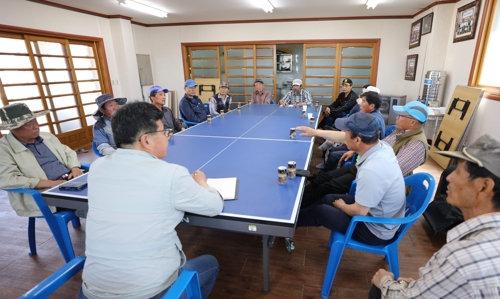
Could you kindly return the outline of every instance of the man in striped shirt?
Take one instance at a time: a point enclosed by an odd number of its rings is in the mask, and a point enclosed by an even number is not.
[[[445,156],[458,159],[457,169],[447,176],[448,186],[448,203],[459,208],[463,213],[465,221],[449,231],[447,235],[447,242],[419,271],[420,278],[416,279],[399,277],[395,280],[394,274],[381,268],[372,278],[373,285],[368,298],[381,298],[385,299],[398,298],[500,298],[500,239],[500,139],[489,135],[483,135],[469,147],[464,147],[462,151],[448,152],[443,151],[437,153]]]
[[[298,106],[311,105],[312,101],[311,95],[310,94],[307,90],[302,88],[302,80],[298,79],[294,79],[292,85],[293,83],[292,89],[285,95],[283,99],[280,100],[280,105],[282,106],[291,105]]]

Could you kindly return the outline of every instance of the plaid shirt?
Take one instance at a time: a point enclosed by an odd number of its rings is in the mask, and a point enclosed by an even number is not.
[[[310,93],[306,89],[302,89],[297,93],[292,89],[286,94],[282,100],[289,104],[289,105],[297,102],[305,102],[308,106],[312,104],[312,99]]]
[[[410,142],[400,149],[396,156],[400,167],[404,177],[410,175],[412,171],[425,162],[425,146],[421,141],[418,140]],[[409,131],[402,131],[397,134],[392,134],[388,136],[383,140],[393,147],[396,141],[396,136],[407,132]]]
[[[428,262],[425,267],[419,269],[420,278],[409,283],[409,285],[396,283],[388,276],[384,276],[381,281],[382,299],[404,298],[500,298],[500,213],[489,213],[468,220],[449,231],[447,235],[447,242]]]

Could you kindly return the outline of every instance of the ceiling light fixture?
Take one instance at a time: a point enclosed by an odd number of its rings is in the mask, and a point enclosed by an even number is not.
[[[267,13],[272,13],[274,8],[274,7],[270,1],[268,0],[260,0],[259,3],[261,8]]]
[[[167,12],[161,10],[147,5],[137,1],[131,0],[117,0],[119,5],[121,5],[138,11],[156,16],[162,18],[166,18],[167,16]]]
[[[368,9],[373,8],[371,9],[375,9],[375,8],[380,2],[380,0],[367,0],[366,4],[367,8]]]

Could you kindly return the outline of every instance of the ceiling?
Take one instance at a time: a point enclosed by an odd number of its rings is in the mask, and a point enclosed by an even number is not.
[[[168,12],[168,18],[160,18],[143,13],[118,5],[117,0],[29,0],[37,3],[78,9],[105,15],[120,15],[129,17],[135,22],[149,25],[160,24],[167,24],[202,22],[241,21],[260,21],[282,19],[307,19],[318,18],[363,17],[392,16],[411,17],[428,6],[438,2],[450,3],[455,1],[417,0],[380,0],[380,4],[374,9],[366,9],[366,0],[270,0],[275,8],[273,13],[265,13],[258,5],[259,0],[139,0],[146,4]]]

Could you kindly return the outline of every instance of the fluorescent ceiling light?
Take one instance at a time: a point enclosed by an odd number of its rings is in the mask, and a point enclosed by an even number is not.
[[[375,8],[380,2],[380,0],[367,0],[366,4],[367,8],[368,9],[373,8],[371,9],[375,9]]]
[[[167,12],[161,10],[147,5],[137,1],[131,0],[117,0],[119,5],[121,5],[138,11],[156,16],[162,18],[166,18],[167,16]]]
[[[274,7],[270,1],[268,0],[262,0],[258,1],[259,5],[266,13],[270,12],[271,14],[273,11]]]

